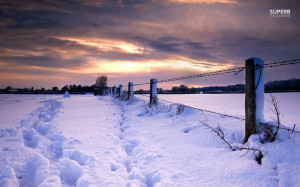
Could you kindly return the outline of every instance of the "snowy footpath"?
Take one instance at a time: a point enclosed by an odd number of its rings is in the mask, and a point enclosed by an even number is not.
[[[243,143],[244,135],[244,122],[173,105],[162,103],[150,110],[144,100],[136,98],[128,102],[108,96],[98,97],[86,95],[81,95],[64,98],[60,95],[0,95],[0,186],[53,187],[66,186],[105,186],[128,187],[143,186],[147,187],[158,186],[268,186],[300,186],[300,134],[294,133],[279,133],[280,137],[275,142],[262,144],[254,134],[249,140],[249,146],[260,149],[264,156],[261,161],[261,165],[254,159],[254,155],[251,151],[243,150],[232,151],[226,144],[209,129],[201,126],[200,120],[214,127],[220,126],[224,135],[230,143],[238,145]]]

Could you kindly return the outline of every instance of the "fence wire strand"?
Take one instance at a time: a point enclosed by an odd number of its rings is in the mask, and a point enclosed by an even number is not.
[[[234,75],[235,75],[245,70],[245,67],[237,67],[235,68],[229,69],[212,72],[199,74],[192,75],[180,77],[168,79],[158,81],[158,83],[170,82],[173,81],[190,79],[195,78],[205,77],[210,76],[227,74],[234,73]],[[292,59],[294,60],[290,60],[278,62],[268,63],[261,67],[259,68],[270,68],[282,66],[291,65],[300,63],[300,59]]]
[[[209,113],[223,116],[233,118],[238,120],[245,121],[245,118],[243,118],[227,114],[217,112],[205,109],[201,109],[196,107],[185,105],[183,104],[170,101],[169,101],[162,99],[157,98],[157,100],[158,100],[172,104],[181,105],[185,107],[191,108],[196,110]],[[280,129],[286,130],[288,131],[300,133],[300,131],[295,130],[295,126],[296,126],[295,124],[293,129],[291,129],[279,126]],[[258,124],[266,126],[270,126],[275,127],[277,128],[278,127],[267,123],[258,123]],[[150,96],[142,94],[137,94],[140,95],[150,98]]]
[[[185,76],[166,79],[158,81],[158,83],[163,83],[181,80],[185,80],[189,79],[205,77],[219,75],[234,73],[234,75],[236,75],[245,70],[245,67],[237,67],[235,68],[229,69],[212,72],[199,74]],[[258,68],[262,69],[265,68],[271,68],[296,64],[300,64],[300,59],[291,59],[293,60],[289,60],[277,62],[268,63]],[[245,121],[245,119],[240,117],[220,113],[204,109],[202,109],[194,107],[181,104],[181,105],[201,111],[219,115],[228,117],[236,119]],[[295,131],[295,125],[293,129],[291,129],[283,127],[278,127],[281,129],[288,130],[288,131],[300,133],[300,131]],[[132,86],[137,86],[150,84],[150,82],[146,83],[141,83],[135,84]],[[173,104],[179,104],[177,103],[161,99],[158,99],[158,100]],[[258,124],[264,125],[277,127],[266,123],[260,123]],[[151,97],[143,94],[138,94],[144,96],[149,97]]]
[[[184,80],[198,78],[211,76],[227,74],[234,73],[234,75],[236,75],[245,70],[245,67],[237,67],[235,68],[229,69],[211,72],[199,74],[185,76],[166,79],[158,81],[158,83],[163,83],[181,80]],[[300,59],[292,59],[294,60],[289,60],[278,62],[276,62],[264,64],[264,66],[258,68],[272,68],[281,66],[285,66],[289,65],[298,64],[300,63]],[[133,86],[137,86],[150,84],[150,82],[146,83],[138,83],[133,85]],[[129,86],[127,85],[126,85],[127,87]]]

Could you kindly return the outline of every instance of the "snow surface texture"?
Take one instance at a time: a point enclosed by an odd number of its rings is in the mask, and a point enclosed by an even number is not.
[[[244,138],[243,122],[224,117],[201,112],[186,107],[179,115],[177,105],[168,105],[161,102],[157,107],[151,108],[142,100],[135,97],[131,100],[125,101],[108,96],[100,97],[85,95],[75,95],[68,99],[64,99],[60,96],[0,95],[0,186],[64,186],[143,186],[147,187],[156,186],[300,186],[300,134],[288,134],[288,138],[265,144],[260,143],[256,135],[251,136],[249,140],[249,146],[260,148],[263,154],[262,165],[258,165],[251,152],[241,151],[232,151],[217,137],[210,130],[200,126],[199,119],[214,127],[219,124],[226,138],[232,143],[241,144]]]

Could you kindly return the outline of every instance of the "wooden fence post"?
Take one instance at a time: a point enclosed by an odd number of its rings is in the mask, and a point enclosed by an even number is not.
[[[133,82],[129,82],[128,87],[128,100],[130,100],[133,95],[133,86],[134,86]]]
[[[265,123],[263,112],[264,108],[264,82],[263,69],[264,61],[259,58],[254,57],[247,59],[245,62],[245,93],[246,91],[245,98],[245,118],[246,116],[245,123],[245,142],[247,142],[249,137],[253,134],[256,133],[257,125],[259,123]]]
[[[123,95],[123,85],[121,83],[119,86],[119,97],[122,97]]]
[[[113,88],[113,96],[116,97],[116,91],[117,89],[116,84]]]
[[[157,105],[157,98],[158,100],[157,95],[157,84],[158,80],[154,78],[152,78],[150,82],[150,101],[149,106],[151,109],[152,105]]]

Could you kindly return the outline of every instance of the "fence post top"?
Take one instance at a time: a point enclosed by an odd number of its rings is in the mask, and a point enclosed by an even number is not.
[[[157,83],[158,81],[158,79],[154,78],[151,79],[153,83]]]
[[[132,86],[134,85],[133,82],[129,82],[129,85]]]
[[[123,87],[123,84],[118,85],[121,87]]]
[[[118,86],[114,85],[114,89],[115,88]]]
[[[264,61],[260,58],[256,57],[251,57],[246,60],[246,61],[251,59],[252,60],[254,61],[254,64],[263,65],[264,65]]]

